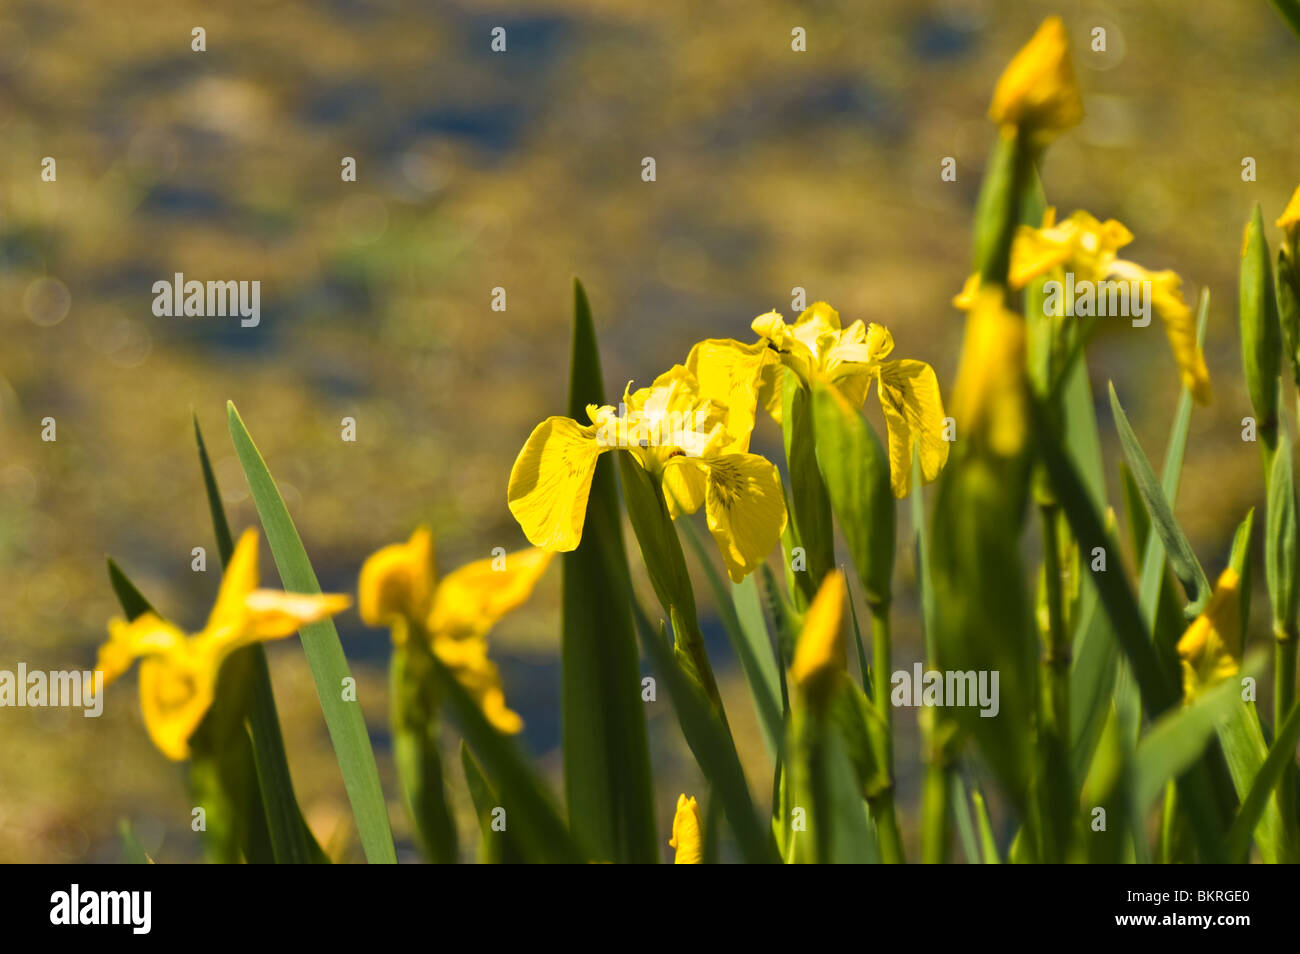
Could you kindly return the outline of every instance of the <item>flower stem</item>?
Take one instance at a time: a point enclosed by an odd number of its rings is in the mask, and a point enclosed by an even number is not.
[[[905,857],[894,805],[893,739],[892,734],[892,706],[890,702],[891,670],[891,635],[888,607],[872,606],[872,640],[873,652],[871,676],[873,701],[880,715],[883,726],[880,739],[878,756],[890,781],[884,791],[868,800],[877,827],[882,859],[885,863],[905,863]]]

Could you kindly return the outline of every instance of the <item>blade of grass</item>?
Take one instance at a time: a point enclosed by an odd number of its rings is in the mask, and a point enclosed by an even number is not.
[[[1214,734],[1216,725],[1225,718],[1230,708],[1237,704],[1240,684],[1238,679],[1227,679],[1189,704],[1168,712],[1155,723],[1139,743],[1136,764],[1136,807],[1139,812],[1145,812],[1170,779],[1182,773],[1200,757]],[[1260,669],[1260,658],[1253,657],[1242,672],[1253,673]]]
[[[598,860],[652,863],[658,860],[652,780],[634,627],[629,610],[633,593],[622,532],[615,454],[601,455],[591,485],[582,540],[576,550],[562,555],[562,723],[564,774],[570,827],[580,840],[592,846]],[[570,417],[584,420],[586,405],[604,405],[604,386],[592,317],[583,286],[576,279],[569,407]]]
[[[396,857],[385,801],[364,719],[357,701],[345,701],[343,689],[352,679],[333,621],[327,619],[301,627],[300,639],[309,664],[367,861],[374,863],[396,863]],[[285,589],[290,592],[317,594],[322,591],[298,533],[267,466],[232,401],[227,405],[230,432]]]
[[[306,822],[295,796],[282,736],[264,646],[256,643],[238,651],[226,662],[223,674],[242,683],[241,690],[232,701],[243,702],[254,765],[249,777],[255,779],[275,862],[296,864],[328,861]],[[198,419],[193,415],[193,427],[209,510],[221,564],[225,568],[233,553],[233,540]]]
[[[657,633],[638,603],[633,602],[632,607],[643,646],[653,666],[667,685],[685,737],[715,797],[719,799],[743,860],[749,863],[769,863],[778,860],[772,836],[759,822],[742,768],[729,734],[708,702],[676,665],[666,633]]]
[[[1187,539],[1174,517],[1172,507],[1140,446],[1121,405],[1112,383],[1109,388],[1111,407],[1125,457],[1148,511],[1156,537],[1162,541],[1167,552],[1170,565],[1183,587],[1189,602],[1186,612],[1189,618],[1199,614],[1208,600],[1210,589],[1205,573],[1197,560]]]
[[[1239,810],[1228,835],[1228,857],[1234,859],[1244,857],[1249,848],[1250,841],[1273,791],[1284,775],[1294,764],[1296,747],[1300,739],[1300,705],[1295,705],[1285,722],[1277,728],[1274,741]],[[1293,862],[1297,859],[1293,857],[1287,860]]]

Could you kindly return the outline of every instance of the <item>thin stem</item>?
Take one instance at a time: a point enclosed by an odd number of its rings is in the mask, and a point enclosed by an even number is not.
[[[1295,677],[1297,661],[1297,649],[1300,644],[1300,635],[1295,622],[1291,619],[1276,635],[1274,669],[1274,733],[1278,731],[1285,722],[1295,704]],[[1283,773],[1278,789],[1278,803],[1285,808],[1295,804],[1294,773],[1289,771]]]
[[[888,787],[881,793],[868,800],[876,825],[880,843],[882,860],[886,863],[903,863],[905,859],[903,847],[894,807],[893,784],[894,776],[893,769],[892,708],[890,701],[891,671],[891,638],[888,608],[883,606],[872,606],[872,644],[873,648],[872,673],[873,703],[880,714],[883,727],[879,747],[879,756],[890,781]]]

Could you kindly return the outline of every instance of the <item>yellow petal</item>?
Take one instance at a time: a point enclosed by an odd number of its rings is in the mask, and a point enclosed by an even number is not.
[[[482,637],[505,615],[523,604],[530,596],[538,580],[554,555],[537,547],[513,553],[472,562],[445,576],[436,587],[427,627],[435,639],[445,638],[460,639]]]
[[[1176,647],[1181,665],[1185,698],[1189,700],[1240,671],[1236,656],[1241,639],[1239,575],[1230,567],[1223,571],[1204,610],[1183,634]]]
[[[707,489],[706,468],[700,465],[698,459],[680,455],[670,459],[664,466],[662,477],[662,488],[670,515],[673,519],[696,512],[704,505]]]
[[[1276,226],[1283,229],[1287,229],[1300,224],[1300,187],[1297,187],[1284,211],[1276,222]]]
[[[923,483],[934,482],[947,460],[950,443],[943,439],[944,414],[936,375],[928,364],[913,359],[884,362],[879,369],[878,393],[884,412],[887,427],[892,491],[899,498],[909,494],[914,450],[919,453]]]
[[[367,558],[361,569],[358,586],[359,614],[368,626],[394,625],[397,619],[424,619],[430,607],[435,581],[435,564],[432,532],[422,525],[416,529],[406,543],[385,546]]]
[[[1073,251],[1072,243],[1052,230],[1041,230],[1022,225],[1017,230],[1013,240],[1008,284],[1013,289],[1019,289],[1068,262]],[[978,284],[978,275],[972,277]]]
[[[781,482],[777,468],[764,457],[754,454],[724,454],[704,459],[677,457],[670,462],[671,466],[700,469],[705,477],[705,508],[709,529],[724,559],[730,578],[738,583],[763,562],[780,540],[787,518]]]
[[[523,728],[523,720],[506,706],[498,669],[488,657],[486,641],[480,638],[461,639],[435,638],[432,647],[436,655],[479,706],[490,723],[501,733],[516,734]]]
[[[258,532],[250,527],[243,532],[225,569],[216,600],[204,629],[213,630],[228,626],[238,627],[243,616],[246,596],[259,586]]]
[[[980,286],[980,279],[978,273],[972,273],[966,280],[960,293],[952,299],[952,304],[957,308],[964,311],[968,311],[974,306],[978,290]]]
[[[1151,282],[1151,301],[1164,326],[1183,386],[1189,390],[1197,403],[1204,405],[1210,401],[1211,395],[1209,375],[1203,352],[1197,341],[1196,322],[1191,310],[1184,301],[1180,290],[1181,280],[1173,271],[1147,273],[1146,278]]]
[[[579,545],[585,518],[588,498],[598,456],[606,449],[595,440],[595,426],[584,427],[571,419],[557,416],[548,418],[535,428],[514,463],[508,486],[508,506],[531,544],[552,551],[571,551]]]
[[[998,81],[989,111],[990,118],[1003,127],[1016,127],[1043,143],[1082,120],[1083,109],[1069,54],[1068,39],[1062,19],[1054,16],[1044,21],[1028,44],[1017,53]]]
[[[842,609],[845,592],[844,579],[840,570],[833,570],[826,576],[805,615],[802,630],[797,642],[790,670],[792,681],[806,692],[810,690],[820,692],[829,682],[833,682],[845,670],[845,650],[841,635]]]
[[[769,415],[779,426],[782,422],[782,410],[785,366],[778,361],[768,362],[763,368],[759,384],[758,399],[759,403],[768,411]]]
[[[702,862],[702,824],[696,799],[692,796],[688,799],[685,794],[680,794],[678,800],[672,826],[672,835],[669,843],[670,847],[676,849],[674,864],[698,864]]]
[[[109,640],[99,648],[95,669],[102,672],[105,684],[111,682],[124,673],[137,658],[169,653],[184,642],[185,636],[181,630],[150,612],[143,614],[130,622],[117,617],[109,622]]]
[[[766,366],[779,364],[776,354],[761,341],[748,345],[729,339],[707,339],[696,344],[687,356],[686,367],[696,378],[699,397],[726,408],[722,424],[730,439],[726,449],[742,453],[748,450],[750,437],[755,423],[758,397]]]
[[[189,740],[212,705],[219,662],[211,655],[192,645],[187,645],[183,650],[146,659],[140,666],[139,687],[143,717],[151,739],[167,758],[178,761],[188,758],[190,751]]]
[[[244,634],[231,645],[230,650],[257,641],[263,641],[291,635],[303,626],[340,613],[351,605],[352,599],[346,594],[306,594],[260,589],[250,593],[246,600],[247,618]]]
[[[1001,291],[996,288],[979,289],[975,303],[968,315],[964,345],[953,395],[952,408],[959,440],[969,435],[998,455],[1012,456],[1022,447],[1027,430],[1027,412],[1024,387],[1025,331],[1023,318],[1005,309]]]

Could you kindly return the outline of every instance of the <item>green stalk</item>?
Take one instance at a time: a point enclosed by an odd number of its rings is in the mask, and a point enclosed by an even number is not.
[[[1300,643],[1300,631],[1293,617],[1279,630],[1275,632],[1276,641],[1274,660],[1274,734],[1278,733],[1292,711],[1295,701],[1295,676],[1297,661],[1297,648]],[[1295,804],[1295,771],[1288,770],[1283,772],[1278,787],[1278,801],[1281,806],[1291,806]]]
[[[891,637],[888,607],[872,606],[872,635],[873,657],[871,674],[873,693],[872,701],[880,715],[883,728],[880,734],[879,755],[890,784],[881,793],[868,799],[872,816],[876,823],[883,863],[905,863],[905,857],[894,805],[893,741],[892,734],[892,706],[890,701],[891,667]]]
[[[934,756],[927,764],[923,787],[922,820],[922,862],[926,864],[946,864],[950,829],[949,790],[951,783],[949,766]]]
[[[653,587],[672,628],[675,656],[679,665],[698,684],[725,724],[725,715],[698,621],[693,590],[680,541],[666,503],[661,485],[629,452],[618,451],[627,511]]]

